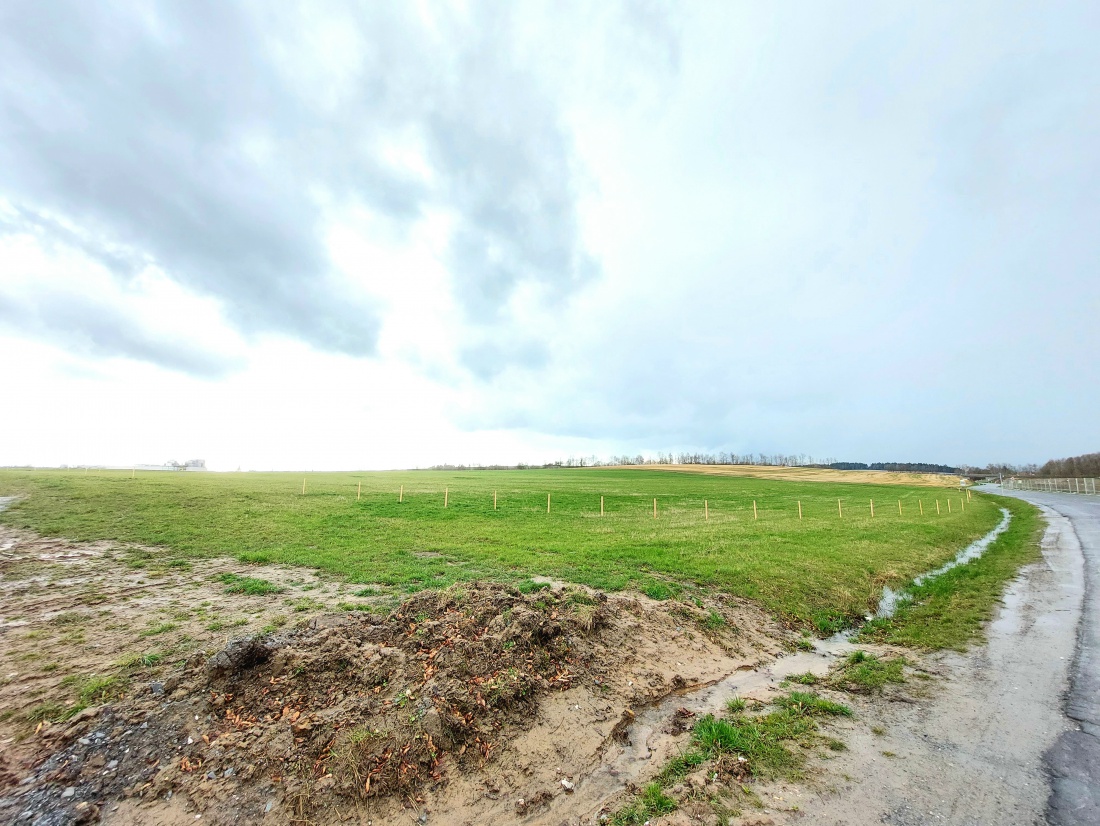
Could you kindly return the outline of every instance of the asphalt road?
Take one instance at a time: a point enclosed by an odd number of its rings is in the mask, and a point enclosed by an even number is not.
[[[1073,660],[1069,675],[1069,686],[1062,709],[1072,725],[1060,735],[1043,757],[1051,779],[1051,789],[1047,811],[1048,820],[1057,826],[1097,826],[1100,822],[1100,497],[1068,494],[1025,491],[1002,491],[993,487],[992,492],[1015,497],[1049,508],[1069,520],[1083,561],[1084,595]]]

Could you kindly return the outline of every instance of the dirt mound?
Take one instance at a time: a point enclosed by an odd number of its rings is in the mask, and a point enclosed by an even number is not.
[[[55,752],[0,803],[0,819],[29,824],[191,822],[200,813],[205,823],[278,822],[338,822],[353,813],[385,820],[401,808],[451,813],[446,822],[530,819],[567,794],[570,800],[554,805],[554,816],[599,805],[630,781],[610,767],[609,751],[629,749],[634,711],[676,692],[709,684],[737,667],[749,668],[778,654],[783,631],[746,605],[729,600],[705,607],[556,586],[527,595],[503,585],[467,585],[413,596],[384,619],[356,612],[320,616],[292,631],[236,639],[209,658],[197,652],[165,680],[146,683],[113,704],[80,712],[66,727],[56,726],[40,733]],[[579,780],[603,765],[606,777],[581,789]]]

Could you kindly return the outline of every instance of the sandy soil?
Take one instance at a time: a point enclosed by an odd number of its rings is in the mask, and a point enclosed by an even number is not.
[[[245,565],[228,559],[202,560],[186,567],[158,567],[155,550],[108,543],[69,543],[0,525],[0,786],[26,769],[29,763],[43,754],[43,738],[57,728],[44,724],[36,737],[37,720],[56,708],[69,709],[78,701],[81,685],[86,679],[120,674],[128,683],[149,683],[163,678],[175,663],[197,652],[215,652],[234,637],[263,629],[290,626],[343,603],[360,605],[387,600],[384,594],[369,599],[353,596],[356,587],[322,578],[312,571],[290,567]],[[286,589],[281,593],[256,596],[229,592],[219,577],[227,573],[266,579]],[[160,661],[146,667],[139,659]],[[119,664],[138,660],[125,668]]]

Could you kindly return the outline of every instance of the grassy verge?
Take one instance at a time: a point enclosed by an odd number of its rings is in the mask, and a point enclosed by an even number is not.
[[[204,557],[229,556],[246,562],[291,564],[323,569],[354,582],[408,591],[479,579],[521,583],[539,575],[615,591],[632,586],[658,599],[689,594],[693,588],[713,588],[758,601],[770,610],[828,633],[867,613],[886,584],[899,585],[940,564],[997,524],[997,507],[982,495],[965,504],[959,491],[924,487],[785,481],[617,469],[311,474],[292,474],[202,474],[100,471],[0,471],[0,495],[21,494],[24,498],[0,515],[2,522],[76,540],[110,540],[156,547],[155,554],[182,564]],[[244,578],[226,586],[250,591],[264,586]]]
[[[820,735],[818,719],[831,716],[852,716],[851,708],[811,693],[792,692],[775,700],[773,710],[759,713],[747,713],[743,704],[730,707],[730,712],[724,719],[708,715],[699,719],[694,726],[690,749],[670,761],[653,781],[611,818],[612,826],[640,826],[652,818],[675,810],[680,802],[675,795],[691,795],[676,785],[690,774],[704,767],[709,775],[724,783],[705,797],[720,817],[736,811],[738,802],[733,791],[741,781],[753,778],[794,780],[800,777],[809,753],[818,746],[841,750],[843,743]]]
[[[1006,497],[990,497],[997,505],[1008,508],[1012,514],[1010,526],[979,558],[911,589],[913,601],[902,604],[893,618],[871,621],[864,626],[859,636],[861,640],[890,643],[925,649],[964,649],[968,643],[981,637],[983,626],[992,616],[1007,583],[1015,577],[1020,567],[1040,558],[1039,539],[1044,528],[1040,511],[1028,502]]]

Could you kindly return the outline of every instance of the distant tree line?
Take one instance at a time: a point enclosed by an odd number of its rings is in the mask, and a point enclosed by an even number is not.
[[[1040,477],[1100,477],[1100,453],[1092,453],[1068,458],[1051,460],[1042,465],[1035,474]]]
[[[870,464],[855,462],[833,462],[820,467],[842,470],[874,470],[898,472],[931,473],[957,474],[961,472],[961,468],[942,464],[897,462],[879,462]]]
[[[697,452],[687,453],[659,452],[653,455],[614,455],[604,459],[593,455],[586,457],[573,457],[544,464],[490,465],[443,464],[432,466],[431,470],[459,470],[542,469],[565,468],[654,465],[742,465],[827,468],[845,470],[873,470],[922,473],[961,473],[960,468],[943,464],[890,462],[867,463],[838,461],[832,458],[819,461],[806,454],[777,454],[720,452],[710,453]]]

